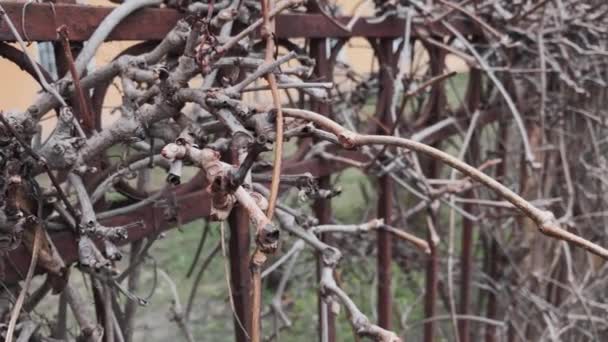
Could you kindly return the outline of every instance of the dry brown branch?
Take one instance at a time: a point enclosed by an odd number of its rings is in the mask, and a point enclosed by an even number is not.
[[[208,190],[212,196],[212,215],[219,220],[223,220],[227,217],[235,202],[239,202],[248,213],[256,232],[256,240],[263,251],[268,252],[273,252],[278,247],[278,232],[267,217],[262,210],[267,207],[267,203],[265,199],[259,196],[254,193],[250,193],[241,186],[230,192],[228,188],[229,181],[228,179],[233,166],[219,161],[219,153],[213,150],[207,148],[199,149],[191,145],[180,145],[172,143],[165,146],[161,153],[164,157],[171,161],[183,159],[187,159],[193,162],[204,171],[208,186]]]
[[[551,212],[540,210],[524,199],[491,177],[471,166],[444,152],[425,144],[407,139],[398,137],[359,134],[348,130],[330,119],[314,112],[297,109],[286,108],[284,111],[285,115],[313,122],[318,125],[336,135],[344,148],[351,149],[357,146],[374,145],[391,145],[422,153],[447,164],[473,179],[483,184],[514,205],[525,215],[532,219],[536,224],[541,233],[559,239],[573,243],[599,256],[608,259],[608,250],[577,235],[567,231],[560,227],[554,216]]]
[[[37,264],[38,256],[41,244],[41,233],[42,228],[34,217],[28,217],[25,224],[29,226],[29,229],[33,230],[34,240],[31,259],[23,286],[19,295],[13,307],[10,317],[8,328],[6,334],[5,342],[12,342],[16,324],[19,316],[33,276],[35,268]]]
[[[402,340],[394,333],[371,323],[367,317],[361,313],[361,312],[344,291],[337,285],[333,275],[333,270],[329,267],[324,267],[321,272],[321,289],[329,295],[334,295],[345,307],[349,314],[349,319],[353,328],[357,335],[364,337],[369,337],[377,341],[384,342],[398,342]]]

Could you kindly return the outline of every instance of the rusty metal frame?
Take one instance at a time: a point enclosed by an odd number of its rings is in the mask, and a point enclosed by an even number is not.
[[[376,49],[376,57],[394,65],[393,40],[403,36],[404,20],[392,18],[373,24],[363,19],[358,20],[350,32],[345,31],[323,15],[312,13],[302,14],[281,14],[276,19],[276,33],[278,38],[308,38],[312,40],[311,56],[318,60],[317,76],[329,80],[332,75],[332,62],[324,55],[326,38],[343,38],[362,37],[381,40]],[[72,41],[86,41],[112,8],[80,5],[63,1],[54,4],[46,3],[31,3],[3,2],[3,6],[23,36],[32,41],[57,41],[56,28],[66,24]],[[139,220],[143,221],[145,227],[130,231],[126,244],[169,229],[176,226],[176,218],[181,224],[209,216],[210,202],[206,193],[192,183],[176,187],[164,197],[167,203],[173,203],[173,207],[165,207],[166,215],[160,215],[158,205],[150,204],[132,213],[103,221],[104,225],[120,225]],[[127,41],[158,41],[164,37],[184,14],[172,9],[158,8],[138,11],[120,24],[110,35],[108,40]],[[235,212],[230,219],[232,234],[237,236],[230,242],[233,287],[238,314],[245,323],[251,305],[247,299],[249,291],[247,261],[249,244],[249,230],[247,218]],[[379,325],[390,329],[392,307],[391,280],[392,244],[389,234],[380,233],[378,237],[378,303]],[[329,185],[330,175],[343,169],[345,165],[317,160],[287,161],[283,170],[286,174],[308,172],[321,179],[322,185]],[[25,273],[31,257],[22,245],[7,256],[10,261],[3,281],[10,284],[19,281]],[[66,263],[73,263],[78,259],[76,237],[70,232],[52,233],[53,239]],[[392,213],[393,191],[389,176],[379,178],[380,192],[378,204],[378,216],[390,221]],[[437,289],[437,256],[433,252],[427,273],[426,314],[434,315]],[[385,73],[382,77],[383,90],[379,95],[377,113],[380,123],[390,125],[390,117],[386,112],[387,103],[392,93],[391,75]],[[447,36],[446,31],[440,23],[426,22],[415,22],[411,38],[424,40],[424,36]],[[315,212],[322,223],[328,223],[331,219],[331,201],[325,200],[314,203]],[[478,34],[475,26],[456,21],[450,23],[469,36]],[[13,37],[6,24],[0,21],[0,41],[12,41]],[[430,66],[443,66],[445,53],[431,54]],[[455,128],[451,127],[428,139],[429,144],[455,132]],[[433,323],[426,323],[425,328],[425,341],[433,341]],[[480,125],[497,120],[499,113],[491,113],[480,118]],[[317,104],[315,109],[322,114],[331,115],[331,105]],[[350,159],[367,160],[360,153],[349,151],[341,152]],[[430,105],[431,119],[438,114],[439,106],[435,103]],[[329,341],[335,341],[335,330],[330,323]],[[246,335],[236,332],[236,341],[246,341]],[[463,263],[469,267],[471,255],[463,255]],[[432,91],[441,97],[441,91],[438,84]],[[336,20],[346,23],[351,18],[339,18]],[[470,273],[466,274],[465,281],[470,281]],[[478,93],[480,89],[476,88],[468,91]],[[464,303],[468,302],[468,291],[465,295]],[[466,335],[466,325],[461,332]],[[432,70],[438,74],[442,70]]]

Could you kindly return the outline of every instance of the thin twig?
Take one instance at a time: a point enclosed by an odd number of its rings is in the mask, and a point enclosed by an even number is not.
[[[81,116],[82,116],[84,128],[91,133],[94,128],[94,120],[89,109],[88,103],[85,99],[85,95],[80,82],[80,78],[75,66],[70,44],[67,26],[63,25],[56,30],[60,36],[69,69],[74,85],[75,92],[77,97]]]
[[[525,215],[532,219],[536,224],[541,233],[552,237],[570,242],[608,260],[608,250],[579,236],[561,228],[554,215],[550,212],[539,209],[517,194],[488,175],[452,156],[431,146],[415,141],[398,137],[360,134],[350,131],[328,118],[314,112],[298,109],[287,109],[283,111],[288,116],[295,117],[300,119],[312,121],[338,136],[344,148],[353,148],[357,146],[374,145],[392,145],[425,154],[432,158],[443,162],[484,185],[514,205]]]
[[[204,260],[199,270],[193,283],[191,291],[188,300],[185,313],[184,314],[186,320],[189,320],[192,309],[194,305],[194,301],[196,297],[197,290],[199,287],[200,282],[205,271],[208,267],[213,259],[216,255],[221,249],[221,241],[216,246],[209,254]]]
[[[34,229],[34,241],[32,250],[32,254],[28,271],[26,275],[24,284],[20,293],[14,305],[12,310],[6,335],[5,342],[13,342],[13,336],[16,325],[23,303],[31,282],[37,263],[41,241],[41,228],[39,222],[33,223]]]
[[[226,251],[225,240],[225,230],[223,220],[220,224],[220,241],[223,259],[224,261],[224,271],[226,283],[228,290],[229,300],[233,316],[239,327],[248,340],[250,337],[240,318],[236,312],[233,293],[231,285],[230,274],[230,268]]]

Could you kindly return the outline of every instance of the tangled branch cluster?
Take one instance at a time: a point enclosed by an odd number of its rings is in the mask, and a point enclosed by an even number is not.
[[[336,278],[339,262],[353,251],[362,254],[374,239],[360,238],[373,231],[404,241],[391,247],[398,265],[413,278],[412,292],[425,295],[425,337],[432,339],[436,319],[451,322],[455,339],[481,338],[481,333],[461,327],[470,320],[482,322],[487,340],[500,336],[517,336],[523,340],[599,340],[608,333],[603,285],[606,278],[606,170],[607,5],[602,1],[434,1],[363,1],[361,6],[374,6],[374,18],[362,18],[357,8],[347,24],[337,17],[341,10],[323,2],[297,0],[167,1],[165,5],[189,12],[163,40],[145,53],[122,56],[85,74],[85,68],[103,41],[120,21],[141,7],[159,5],[161,1],[125,1],[106,18],[73,62],[70,74],[47,84],[33,62],[44,88],[26,111],[1,113],[0,135],[0,250],[4,255],[23,244],[32,255],[31,267],[14,303],[7,307],[6,340],[42,335],[37,326],[46,325],[29,314],[48,292],[63,293],[80,327],[79,336],[88,341],[132,339],[132,330],[118,323],[118,315],[132,322],[133,304],[128,302],[123,312],[117,312],[119,296],[143,304],[130,287],[155,237],[133,248],[130,267],[119,272],[120,246],[145,222],[137,220],[119,226],[103,223],[169,197],[169,193],[190,187],[205,189],[211,201],[210,220],[224,221],[237,209],[247,212],[256,244],[251,256],[252,303],[250,339],[260,341],[264,332],[272,338],[292,324],[281,300],[301,250],[307,245],[320,257],[319,287],[324,309],[323,322],[343,308],[356,336],[392,342],[409,333],[408,309],[402,313],[403,329],[384,329],[358,307]],[[361,21],[378,22],[399,18],[405,25],[402,39],[369,39],[380,66],[364,75],[339,56],[347,40],[327,39],[325,62],[336,68],[336,84],[314,76],[320,62],[308,56],[309,43],[275,39],[274,18],[282,12],[319,11],[342,30],[349,31]],[[370,210],[359,225],[320,222],[306,209],[290,207],[285,199],[295,188],[306,205],[340,196],[340,190],[305,173],[285,174],[283,163],[310,159],[363,170],[370,176],[391,181],[395,203],[388,203],[389,218]],[[71,265],[65,263],[51,236],[68,231],[78,240],[78,269],[89,275],[104,314],[99,323],[93,319],[84,297],[70,279]],[[117,78],[121,91],[120,118],[109,126],[94,125],[84,93],[109,84]],[[281,322],[272,335],[261,330],[262,278],[285,264],[281,280],[269,310]],[[447,98],[455,76],[444,63],[447,54],[458,56],[469,67],[467,91],[450,103]],[[41,118],[56,109],[57,125],[46,141],[36,143]],[[176,299],[173,316],[188,339],[193,340],[188,319],[192,303],[184,310]],[[160,166],[167,172],[167,186],[152,191],[149,169]],[[31,295],[28,291],[35,267],[47,274],[47,281]],[[116,164],[104,156],[119,146],[131,154]],[[373,94],[379,94],[375,121],[363,115]],[[105,194],[113,188],[129,199],[116,205],[108,202]],[[284,159],[283,142],[298,142],[297,152]],[[454,271],[459,269],[460,306],[455,305]],[[462,246],[460,263],[454,263],[457,226]],[[415,62],[422,50],[428,57],[425,67],[418,69]],[[187,181],[183,168],[198,168],[198,175]],[[443,303],[444,317],[438,311],[437,292]],[[266,259],[285,250],[269,267]],[[471,293],[480,293],[474,311]],[[425,291],[419,283],[424,272],[427,276]],[[209,258],[221,249],[219,244]]]

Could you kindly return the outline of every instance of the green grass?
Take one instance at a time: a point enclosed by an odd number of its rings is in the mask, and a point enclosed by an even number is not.
[[[143,276],[141,293],[148,294],[156,284],[156,290],[147,307],[141,308],[137,317],[138,333],[138,340],[155,341],[164,341],[168,338],[182,336],[176,324],[172,322],[166,322],[171,313],[170,309],[174,304],[174,298],[167,283],[159,276],[155,285],[154,265],[163,270],[174,280],[179,293],[181,305],[185,310],[196,272],[190,278],[186,278],[186,274],[194,256],[204,225],[204,221],[196,221],[183,226],[182,229],[175,229],[167,232],[162,240],[156,242],[150,253],[154,260],[146,264]],[[206,340],[205,336],[222,336],[227,333],[231,333],[232,325],[224,322],[230,319],[230,308],[226,299],[228,294],[225,278],[222,256],[216,256],[204,273],[193,308],[191,320],[194,335],[198,336],[199,340]],[[214,224],[211,228],[200,259],[204,259],[220,239],[219,225]],[[164,324],[158,324],[159,320]]]
[[[466,93],[467,86],[469,78],[468,74],[464,73],[459,73],[454,76],[445,82],[446,93],[448,104],[453,110],[460,106],[462,102]]]
[[[332,207],[334,215],[339,222],[348,223],[357,223],[364,219],[363,215],[368,209],[375,210],[375,208],[370,208],[369,204],[376,202],[376,195],[374,190],[375,182],[366,177],[361,170],[350,168],[339,174],[332,176],[332,184],[340,187],[342,191],[340,195],[336,197],[332,201]],[[365,194],[371,198],[365,198]]]

